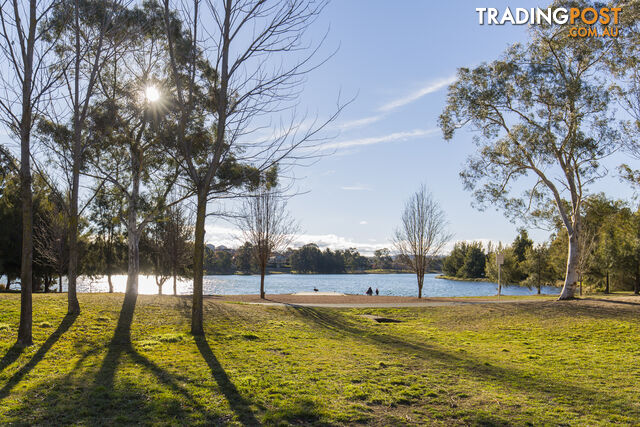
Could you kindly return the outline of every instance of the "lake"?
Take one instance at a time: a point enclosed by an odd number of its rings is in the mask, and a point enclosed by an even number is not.
[[[344,274],[322,275],[273,274],[266,277],[265,288],[267,293],[278,294],[313,291],[314,287],[323,292],[337,292],[353,294],[363,294],[370,285],[374,291],[377,287],[382,295],[417,296],[417,285],[415,276],[411,274]],[[497,283],[454,281],[435,278],[437,274],[426,274],[422,296],[429,297],[477,296],[489,296],[497,294]],[[204,278],[204,295],[249,294],[259,294],[260,277],[256,275],[211,275]],[[105,277],[93,279],[81,277],[78,282],[78,292],[108,292],[108,285]],[[158,294],[154,276],[141,276],[139,280],[139,294]],[[516,286],[503,286],[503,295],[526,295],[535,294],[537,290]],[[112,277],[115,292],[124,292],[126,284],[126,275],[119,275]],[[178,281],[178,294],[192,294],[192,283],[188,281]],[[543,287],[542,294],[558,294],[561,289],[553,287]],[[163,294],[172,294],[172,283],[171,279],[164,284]],[[67,289],[63,281],[63,290]]]

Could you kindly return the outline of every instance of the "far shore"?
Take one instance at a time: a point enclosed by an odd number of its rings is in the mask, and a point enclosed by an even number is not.
[[[449,276],[442,274],[440,274],[435,277],[437,279],[442,279],[455,281],[470,282],[492,282],[492,280],[488,278],[461,278],[453,276]]]

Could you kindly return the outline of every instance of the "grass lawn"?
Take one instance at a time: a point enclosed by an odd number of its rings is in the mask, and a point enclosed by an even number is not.
[[[590,425],[640,422],[640,298],[621,301],[593,301],[515,303],[400,309],[333,309],[267,306],[205,301],[206,340],[189,336],[190,300],[177,297],[138,296],[135,313],[120,295],[79,295],[83,313],[76,318],[66,316],[66,295],[34,295],[34,346],[21,350],[14,347],[20,295],[0,295],[0,423],[33,424],[184,424],[354,424],[395,425],[424,423],[501,425],[552,424]],[[362,314],[372,314],[398,319],[401,323],[378,323]]]

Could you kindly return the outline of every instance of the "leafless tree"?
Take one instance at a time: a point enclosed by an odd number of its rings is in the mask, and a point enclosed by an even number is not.
[[[305,44],[303,38],[306,30],[317,18],[325,6],[326,1],[284,0],[194,0],[190,3],[178,2],[180,7],[172,8],[172,2],[164,0],[165,29],[168,36],[171,75],[174,83],[178,113],[177,145],[184,173],[196,195],[197,201],[194,246],[194,276],[191,332],[195,335],[203,335],[202,291],[205,224],[207,205],[220,168],[230,156],[236,156],[240,162],[252,164],[261,172],[286,159],[291,163],[313,156],[314,149],[322,140],[321,132],[329,122],[334,121],[342,108],[339,104],[334,115],[323,121],[314,121],[302,127],[299,120],[290,120],[288,125],[266,138],[258,138],[257,132],[269,128],[273,117],[288,112],[295,113],[295,107],[305,76],[323,61],[316,61],[319,47]],[[203,145],[201,139],[193,137],[192,123],[201,113],[205,118],[204,122],[215,130],[214,138]],[[177,28],[176,14],[188,28]],[[207,25],[202,25],[205,13]],[[202,93],[207,105],[202,105]]]
[[[0,74],[0,118],[13,136],[20,141],[20,160],[21,206],[23,222],[21,258],[21,298],[20,321],[17,341],[19,345],[32,345],[32,306],[33,234],[33,215],[31,161],[32,150],[31,143],[31,134],[35,121],[45,105],[52,87],[58,82],[59,72],[54,65],[53,47],[56,39],[43,36],[51,29],[46,25],[58,1],[32,1],[4,0],[0,4],[0,53],[3,65]]]
[[[260,269],[260,298],[265,299],[265,291],[264,284],[267,265],[269,259],[275,252],[286,249],[291,243],[299,228],[297,223],[293,220],[286,209],[286,200],[283,195],[279,193],[277,188],[269,188],[265,184],[247,198],[243,205],[241,214],[237,223],[242,232],[243,240],[250,243],[253,249],[253,255]]]
[[[443,210],[424,185],[406,202],[400,226],[396,231],[393,240],[394,246],[402,262],[416,273],[418,285],[418,297],[421,298],[424,280],[424,276],[427,271],[434,256],[438,255],[452,236],[447,230],[447,221]]]

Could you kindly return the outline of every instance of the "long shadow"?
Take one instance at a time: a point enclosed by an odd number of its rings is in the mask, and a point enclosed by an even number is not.
[[[463,357],[458,354],[440,349],[421,343],[416,343],[404,340],[388,334],[372,333],[367,328],[355,326],[338,313],[331,314],[325,310],[309,307],[292,305],[288,307],[305,319],[316,325],[343,335],[347,335],[363,342],[380,346],[381,345],[390,350],[400,351],[428,357],[441,363],[451,369],[459,367],[467,371],[473,376],[499,382],[511,388],[517,388],[525,392],[535,391],[542,394],[553,395],[563,398],[567,396],[581,396],[587,401],[591,401],[594,396],[601,396],[601,402],[610,407],[615,407],[628,412],[629,405],[621,403],[602,395],[598,390],[589,389],[573,384],[542,382],[538,379],[530,377],[527,373],[518,369],[484,364],[482,361],[469,357]]]
[[[71,326],[75,321],[78,316],[77,314],[66,314],[61,323],[55,331],[51,334],[34,355],[29,362],[19,369],[0,390],[0,400],[4,399],[9,394],[13,387],[21,381],[23,377],[29,373],[45,356],[46,354],[60,338]],[[17,358],[19,354],[10,356],[10,358]],[[11,348],[9,352],[14,351],[18,351]],[[1,363],[5,363],[5,358],[3,358]],[[5,364],[2,369],[6,366]]]
[[[131,325],[133,320],[137,298],[137,295],[124,294],[125,296],[114,334],[108,346],[107,353],[104,358],[100,369],[95,378],[95,382],[108,389],[112,389],[116,370],[119,364],[122,353],[131,348]]]
[[[4,369],[15,362],[19,357],[23,353],[24,347],[15,343],[14,343],[12,347],[8,350],[0,361],[0,372],[4,371]]]
[[[112,394],[116,372],[124,356],[130,357],[133,362],[142,366],[150,371],[160,382],[185,398],[197,410],[206,415],[207,410],[193,398],[188,391],[172,378],[171,374],[157,365],[134,349],[131,339],[131,330],[137,299],[137,295],[126,295],[119,316],[117,325],[100,368],[94,379],[94,383],[87,403],[91,405],[106,400],[104,409],[108,412],[102,414],[103,418],[109,415],[108,411],[113,409]]]
[[[236,414],[243,425],[260,425],[260,423],[255,417],[247,401],[241,395],[213,353],[205,337],[196,336],[195,339],[198,349],[208,365],[214,378],[228,401],[231,408]]]

